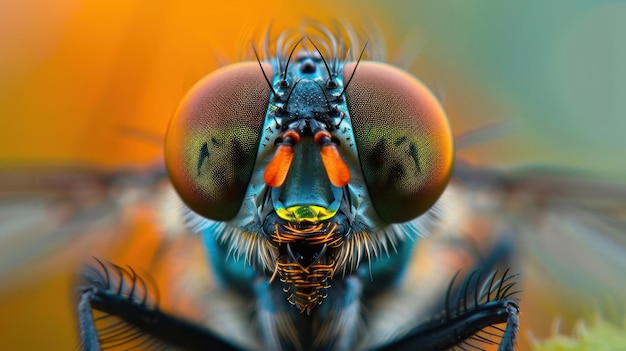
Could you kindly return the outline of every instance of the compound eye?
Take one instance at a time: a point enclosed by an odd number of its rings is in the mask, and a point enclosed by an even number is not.
[[[260,135],[270,95],[270,89],[257,62],[244,62],[219,69],[205,77],[194,86],[182,101],[170,122],[165,143],[165,158],[167,170],[174,187],[187,206],[199,214],[212,220],[225,221],[233,218],[239,211],[254,167]],[[263,63],[263,68],[268,76],[272,77],[272,67]]]
[[[419,81],[407,73],[396,68],[382,63],[362,61],[358,64],[352,80],[345,93],[355,136],[358,153],[366,184],[374,207],[381,218],[390,223],[406,222],[419,216],[427,211],[441,195],[449,180],[453,162],[453,139],[447,118],[443,109],[432,93]],[[344,81],[348,80],[355,68],[356,63],[345,64],[343,73]]]

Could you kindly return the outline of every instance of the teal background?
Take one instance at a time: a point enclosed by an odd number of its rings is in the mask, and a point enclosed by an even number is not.
[[[385,12],[375,12],[374,18],[383,18],[395,28],[395,36],[408,38],[406,46],[416,48],[420,51],[410,70],[428,84],[444,101],[457,135],[495,121],[503,121],[515,132],[510,137],[458,152],[483,164],[501,165],[538,164],[571,167],[586,170],[600,177],[622,180],[626,174],[625,141],[626,111],[626,1],[390,1],[385,3],[369,0],[362,8],[382,8]]]

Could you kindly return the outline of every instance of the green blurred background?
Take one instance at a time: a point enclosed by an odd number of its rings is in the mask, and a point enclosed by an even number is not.
[[[500,152],[481,148],[494,163],[526,162],[573,166],[606,173],[623,180],[626,173],[625,142],[626,117],[626,44],[622,37],[626,32],[626,3],[621,1],[412,1],[390,1],[384,8],[389,9],[386,18],[405,30],[417,29],[419,33],[414,39],[420,43],[422,57],[430,63],[429,70],[430,85],[442,89],[447,97],[445,101],[454,105],[453,119],[464,125],[480,125],[481,118],[498,118],[513,121],[524,141],[516,146],[523,150],[507,150]],[[455,104],[475,94],[481,96],[484,110],[476,110]],[[380,6],[380,2],[370,1],[373,6]]]

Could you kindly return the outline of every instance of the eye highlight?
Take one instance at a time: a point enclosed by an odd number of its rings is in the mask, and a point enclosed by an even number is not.
[[[389,65],[375,62],[361,61],[345,93],[354,132],[361,165],[372,202],[379,216],[384,220],[391,223],[406,222],[419,216],[428,210],[437,200],[445,188],[450,177],[453,161],[453,139],[447,118],[443,109],[432,93],[419,81],[407,73]],[[343,76],[346,81],[355,69],[356,63],[347,63],[343,71]]]
[[[270,89],[266,82],[258,62],[245,62],[227,66],[211,73],[195,85],[183,100],[171,120],[166,137],[165,150],[166,167],[174,187],[187,206],[202,216],[215,220],[224,221],[233,218],[240,209],[254,166],[262,127],[270,96]],[[264,71],[271,76],[273,70],[269,64],[262,63]]]

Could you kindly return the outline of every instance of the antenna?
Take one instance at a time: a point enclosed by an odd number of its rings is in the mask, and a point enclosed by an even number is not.
[[[323,55],[315,43],[307,36],[307,38],[311,43],[319,54],[327,70],[329,77],[329,78],[332,82],[333,79],[331,71]]]
[[[299,79],[294,85],[290,91],[284,104],[283,108],[286,112],[286,108],[290,100],[292,94],[295,89],[295,88],[302,80],[303,79]]]
[[[342,91],[338,96],[342,96],[345,92],[350,83],[353,78],[357,68],[360,61],[361,60],[366,48],[369,41],[368,39],[365,44],[360,54],[353,71],[349,79],[345,85],[343,90]]]
[[[257,61],[258,62],[264,77],[274,96],[278,96],[271,83],[264,70],[260,59],[257,52],[255,45],[252,42],[252,48],[256,57]]]
[[[320,82],[315,81],[315,82],[320,88],[325,98],[325,100],[327,104],[328,109],[330,110],[334,109],[331,106],[325,91],[324,92],[324,88],[318,83]]]
[[[289,64],[293,54],[295,51],[295,50],[300,43],[304,38],[304,37],[299,40],[298,40],[292,49],[289,55],[288,60],[285,66],[285,69],[283,75],[283,81],[286,81],[286,77],[288,69]]]

